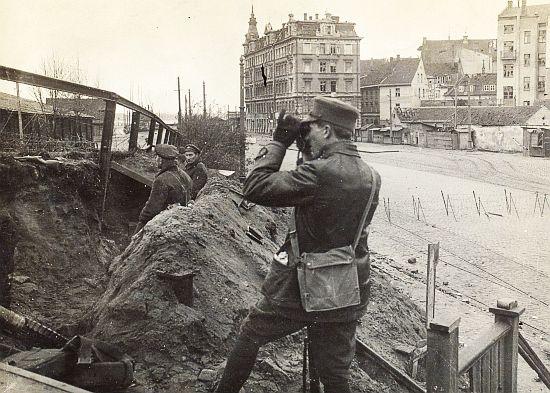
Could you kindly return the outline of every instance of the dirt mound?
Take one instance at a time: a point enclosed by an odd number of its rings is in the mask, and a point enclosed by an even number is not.
[[[209,182],[195,204],[190,207],[175,207],[161,213],[145,226],[144,230],[134,237],[124,252],[114,260],[109,269],[111,277],[106,291],[93,310],[94,336],[119,345],[139,362],[137,376],[140,383],[157,391],[188,388],[194,391],[204,391],[231,347],[241,321],[250,306],[258,299],[260,285],[267,272],[273,254],[285,236],[289,211],[256,206],[249,210],[239,209],[234,202],[236,194],[229,189],[239,190],[237,183],[217,179]],[[413,332],[404,341],[412,343],[420,337],[420,315],[405,297],[394,290],[384,277],[376,275],[373,312],[361,328],[362,334],[373,334],[380,342],[377,349],[389,354],[397,334]],[[260,355],[259,364],[248,385],[248,391],[269,392],[296,385],[301,373],[301,333],[264,348]],[[192,308],[179,303],[172,287],[158,275],[158,271],[177,274],[191,270],[198,272],[194,278],[195,296]],[[378,391],[376,382],[366,383],[365,374],[356,368],[358,391]],[[250,226],[263,236],[261,245],[246,234]],[[395,312],[399,312],[403,317],[396,318]],[[408,307],[416,311],[407,313]],[[397,356],[395,361],[403,363]]]

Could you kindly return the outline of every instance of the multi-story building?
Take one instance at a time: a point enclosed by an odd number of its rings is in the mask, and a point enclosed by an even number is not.
[[[329,95],[349,103],[358,108],[360,104],[359,77],[360,37],[356,34],[354,23],[340,21],[339,17],[327,13],[324,17],[304,15],[304,20],[296,20],[291,13],[289,19],[280,29],[274,30],[268,22],[264,36],[259,36],[255,17],[252,11],[244,44],[244,84],[246,115],[246,130],[253,132],[270,132],[274,126],[277,112],[283,109],[301,116],[310,112],[313,97],[320,95]]]
[[[548,91],[546,81],[548,77],[547,58],[550,51],[547,40],[547,27],[550,15],[550,4],[528,6],[526,0],[522,0],[521,6],[514,7],[512,0],[508,0],[507,7],[498,15],[498,44],[497,77],[497,100],[499,104],[507,106],[532,105],[536,101],[544,99]]]

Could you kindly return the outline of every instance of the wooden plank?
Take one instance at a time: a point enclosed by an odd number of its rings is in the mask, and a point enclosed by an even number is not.
[[[490,374],[491,364],[490,351],[487,351],[482,357],[480,361],[481,365],[481,393],[491,393],[491,372]]]
[[[459,373],[465,372],[477,362],[487,351],[507,334],[510,332],[510,326],[503,322],[497,322],[492,325],[471,343],[460,351],[458,367]]]
[[[478,362],[473,365],[468,372],[469,374],[470,387],[470,391],[473,393],[481,393],[481,364]]]
[[[25,370],[2,363],[0,363],[0,392],[7,392],[44,393],[58,393],[62,392],[71,393],[90,393],[89,391],[72,386]]]
[[[434,319],[435,313],[435,302],[436,280],[436,269],[439,258],[439,243],[435,244],[429,244],[428,247],[427,275],[426,294],[426,328],[428,328],[430,322]]]
[[[170,135],[171,135],[171,131],[167,129],[165,134],[164,141],[163,143],[165,144],[169,143]]]
[[[141,183],[151,187],[153,182],[153,179],[145,176],[129,168],[114,161],[111,161],[111,168],[117,172],[129,177]]]
[[[102,137],[101,141],[100,160],[100,167],[102,175],[103,191],[100,219],[102,223],[105,209],[111,165],[110,167],[112,148],[112,143],[114,128],[116,105],[115,101],[106,101]]]
[[[541,360],[528,343],[524,336],[520,333],[518,334],[519,342],[519,353],[525,360],[532,369],[536,372],[538,376],[548,389],[550,389],[550,373]]]
[[[132,112],[132,120],[129,141],[128,149],[131,150],[137,149],[137,145],[139,129],[140,121],[140,113],[136,111]]]
[[[383,356],[379,354],[360,340],[356,339],[356,344],[357,352],[368,358],[383,368],[387,371],[400,383],[405,386],[413,392],[420,393],[426,393],[426,391],[415,381],[411,378],[405,373],[394,366],[387,360]]]
[[[489,372],[490,382],[490,387],[491,385],[490,392],[493,393],[497,393],[499,384],[498,378],[499,376],[499,364],[500,362],[498,350],[499,348],[498,344],[493,346],[490,352],[490,368]]]

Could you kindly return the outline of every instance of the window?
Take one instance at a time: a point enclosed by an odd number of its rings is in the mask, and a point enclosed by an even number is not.
[[[352,81],[350,80],[346,80],[345,83],[345,91],[347,92],[351,92],[352,90]]]
[[[504,52],[506,53],[513,52],[514,50],[514,41],[504,41],[503,45],[504,47]]]
[[[311,43],[303,43],[303,53],[306,54],[311,54]]]
[[[514,98],[513,93],[513,86],[504,86],[503,89],[503,98],[506,99],[512,99]]]
[[[352,44],[345,44],[344,47],[344,54],[349,55],[353,54],[352,53]]]
[[[350,61],[346,61],[345,64],[345,72],[347,73],[351,73],[352,71],[352,62]]]
[[[514,65],[515,64],[504,64],[503,68],[504,70],[503,76],[506,77],[513,77]]]
[[[513,33],[514,29],[514,25],[504,25],[504,32],[505,34],[512,33]]]
[[[331,73],[335,73],[337,72],[336,69],[336,65],[335,63],[331,63],[330,66],[330,71]]]
[[[307,73],[311,72],[311,60],[304,60],[304,72],[308,72]]]
[[[327,26],[326,27],[326,34],[328,34],[328,35],[332,34],[333,30],[333,26],[329,25]]]
[[[529,67],[530,65],[530,58],[531,58],[530,54],[524,54],[524,65],[525,67]]]
[[[525,91],[529,91],[530,89],[530,77],[524,77],[523,80],[523,90]]]
[[[326,92],[327,90],[326,81],[320,81],[320,91],[322,92]]]
[[[326,48],[325,43],[320,43],[319,46],[319,53],[322,54],[326,54]]]
[[[531,31],[524,31],[524,44],[530,44],[531,40]]]
[[[330,54],[337,54],[337,46],[335,44],[331,44],[330,47]]]
[[[331,81],[330,82],[330,91],[332,92],[336,92],[337,85],[337,81],[333,80]]]
[[[287,91],[292,92],[293,90],[293,79],[289,79],[289,86],[288,84],[289,90]]]
[[[538,79],[538,91],[540,92],[544,92],[545,90],[545,76],[539,76]]]
[[[541,66],[545,66],[545,60],[546,56],[545,53],[539,53],[538,56],[538,65]]]
[[[545,43],[546,41],[546,30],[539,30],[538,35],[538,42],[541,43]]]
[[[395,88],[395,97],[399,97],[401,96],[400,92],[400,88]]]
[[[526,100],[527,101],[523,101],[523,105],[526,106],[530,106],[530,101]]]
[[[327,65],[326,61],[321,61],[319,64],[319,72],[322,73],[326,73],[327,71]]]
[[[470,92],[474,92],[475,90],[475,85],[469,85],[469,90]]]
[[[465,86],[461,85],[458,87],[458,91],[461,93],[465,92],[464,91],[464,87]]]
[[[304,80],[304,90],[307,92],[311,92],[311,80]]]
[[[483,87],[483,91],[487,92],[490,91],[490,85],[484,85]]]

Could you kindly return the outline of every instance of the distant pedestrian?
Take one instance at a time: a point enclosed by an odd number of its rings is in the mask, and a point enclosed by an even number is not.
[[[185,172],[189,175],[193,182],[193,186],[191,192],[191,199],[195,200],[199,191],[203,188],[207,181],[208,176],[207,173],[207,169],[205,165],[201,160],[200,155],[201,155],[201,151],[197,146],[192,144],[187,144],[184,149],[185,163]]]
[[[158,214],[172,204],[178,204],[186,206],[190,198],[190,191],[192,187],[192,181],[188,175],[177,166],[177,159],[179,152],[175,146],[164,144],[159,144],[155,146],[155,151],[157,155],[157,163],[160,170],[153,182],[151,192],[148,200],[141,212],[139,218],[139,222],[136,228],[135,233],[139,232],[145,225],[149,221]]]

